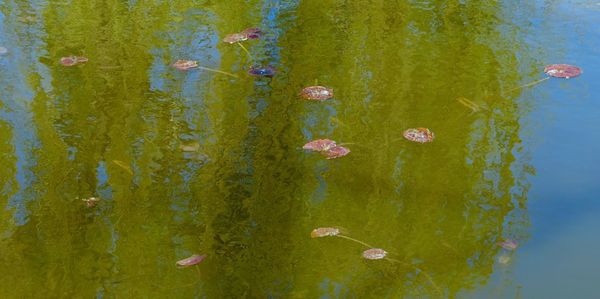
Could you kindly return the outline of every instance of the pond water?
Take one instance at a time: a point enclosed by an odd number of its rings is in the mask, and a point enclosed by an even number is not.
[[[597,82],[600,62],[600,3],[580,0],[516,1],[115,1],[30,1],[6,0],[0,6],[0,83],[0,298],[599,298],[600,260],[600,86]],[[301,147],[318,138],[331,138],[351,150],[348,155],[331,160]],[[582,66],[583,75],[569,79],[552,78],[535,85],[517,88],[545,77],[544,66],[555,62]],[[311,84],[333,88],[334,98],[319,102],[301,98],[300,91]],[[255,27],[262,29],[262,37],[241,42],[245,48],[221,41],[226,35]],[[406,128],[428,127],[436,136],[432,143],[415,143],[402,138]],[[199,65],[234,75],[199,69],[181,71],[170,66],[180,59],[197,60]],[[312,229],[332,226],[357,242],[337,236],[311,238]],[[367,245],[386,250],[386,259],[368,260],[361,256]],[[175,262],[195,254],[207,255],[199,265],[179,269]],[[251,66],[275,68],[273,77],[249,76]],[[62,66],[60,57],[83,56],[89,61],[73,66]],[[497,243],[511,239],[519,244],[515,250],[505,249]],[[81,200],[92,197],[101,199],[90,205]]]

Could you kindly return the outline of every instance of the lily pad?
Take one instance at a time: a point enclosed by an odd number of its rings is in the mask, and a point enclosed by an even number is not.
[[[374,260],[382,259],[386,257],[387,253],[385,250],[378,248],[373,248],[371,249],[365,250],[362,254],[362,255],[365,259]]]
[[[248,39],[248,35],[247,34],[239,33],[234,33],[226,36],[223,40],[223,41],[227,43],[232,44],[239,42],[244,41]]]
[[[498,243],[498,245],[505,249],[510,250],[515,250],[518,246],[518,242],[514,240],[508,239]]]
[[[258,39],[262,35],[262,31],[258,28],[248,28],[239,33],[247,36],[245,37],[248,39]]]
[[[192,142],[194,143],[185,144],[181,144],[179,147],[182,151],[187,152],[195,152],[199,150],[200,148],[200,144],[197,142]]]
[[[193,255],[189,257],[178,261],[176,263],[177,265],[182,267],[186,267],[190,266],[195,265],[203,261],[206,257],[206,255]]]
[[[582,69],[576,66],[565,64],[551,64],[553,65],[549,65],[544,68],[544,72],[548,75],[552,77],[563,78],[567,78],[567,79],[578,76],[582,73]]]
[[[333,89],[321,86],[310,86],[303,89],[300,94],[304,99],[311,100],[323,101],[329,99],[333,97]]]
[[[82,63],[88,62],[88,58],[84,57],[74,56],[69,56],[67,57],[63,57],[60,59],[60,63],[65,66],[73,66]]]
[[[177,60],[172,66],[179,70],[184,71],[199,67],[198,61],[192,60]]]
[[[504,255],[502,255],[498,257],[498,262],[505,265],[509,263],[510,263],[511,259],[510,256]]]
[[[307,143],[303,146],[303,149],[308,150],[320,152],[325,151],[327,151],[332,148],[337,146],[335,141],[327,139],[316,139],[318,140],[314,140]]]
[[[434,133],[429,130],[430,129],[424,128],[412,128],[405,131],[404,130],[403,136],[408,140],[420,143],[424,143],[431,142],[434,140]]]
[[[4,47],[1,47],[0,45],[0,56],[6,55],[8,53],[8,49]]]
[[[248,70],[248,74],[259,77],[272,77],[274,76],[276,72],[275,68],[274,68],[270,66],[263,67],[257,66],[253,66]]]
[[[314,229],[311,233],[311,238],[323,237],[328,236],[335,236],[339,234],[340,234],[340,230],[338,228],[328,227],[321,227],[323,228],[318,228]]]
[[[350,153],[349,149],[342,146],[336,146],[331,148],[328,150],[320,152],[327,158],[325,159],[333,159],[345,156]]]
[[[91,198],[82,199],[82,201],[84,201],[87,207],[92,207],[96,206],[96,205],[100,200],[100,198],[96,197],[89,197]]]

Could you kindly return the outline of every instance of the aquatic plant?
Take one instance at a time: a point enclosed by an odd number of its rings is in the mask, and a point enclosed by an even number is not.
[[[518,246],[518,242],[514,240],[508,239],[505,240],[500,242],[499,241],[498,245],[507,250],[515,250]]]
[[[67,57],[63,57],[60,59],[60,63],[65,66],[73,66],[79,64],[88,62],[88,58],[84,57],[76,56],[69,56]]]
[[[544,71],[548,76],[560,78],[565,78],[567,79],[579,76],[582,73],[582,69],[576,66],[565,64],[552,64],[552,65],[545,66]]]
[[[432,142],[433,141],[435,136],[433,132],[426,128],[412,128],[408,129],[403,132],[403,136],[408,140],[415,142],[422,143]]]
[[[305,99],[310,100],[324,101],[333,97],[333,89],[321,86],[310,86],[302,89],[300,96]]]
[[[311,151],[319,152],[328,159],[332,159],[342,157],[350,153],[350,150],[347,148],[336,144],[336,142],[332,140],[326,139],[319,139],[308,142],[302,148]]]
[[[239,33],[234,33],[226,35],[226,36],[223,40],[223,42],[231,44],[236,44],[242,48],[249,56],[252,60],[253,57],[249,51],[240,42],[245,41],[249,39],[257,39],[262,35],[262,31],[258,28],[248,28]]]
[[[362,255],[365,259],[374,260],[382,259],[386,257],[388,253],[384,250],[379,248],[370,248],[372,249],[365,250],[362,254]]]
[[[176,264],[181,267],[186,267],[190,266],[195,265],[203,261],[206,257],[206,255],[195,255],[195,254],[187,258],[177,261]]]
[[[263,66],[265,67],[259,66],[251,66],[249,70],[248,69],[248,74],[258,77],[272,77],[276,74],[276,69],[270,66]]]
[[[226,72],[206,67],[200,66],[198,62],[199,61],[191,60],[177,60],[176,62],[172,64],[173,67],[177,69],[182,71],[186,71],[196,69],[201,69],[222,74],[236,78],[238,78],[236,75]]]

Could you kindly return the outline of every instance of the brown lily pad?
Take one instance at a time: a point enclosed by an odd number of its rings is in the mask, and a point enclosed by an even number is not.
[[[313,100],[322,101],[329,99],[333,97],[333,89],[321,86],[310,86],[303,89],[300,94],[302,98],[309,100]]]
[[[89,197],[91,198],[82,199],[82,201],[84,201],[87,207],[91,207],[89,208],[96,206],[96,205],[100,200],[100,198],[96,197]]]
[[[498,243],[498,245],[507,250],[515,250],[518,246],[518,242],[514,240],[508,239]]]
[[[178,261],[176,263],[177,265],[182,267],[186,267],[190,266],[195,265],[203,261],[206,257],[206,255],[193,255],[189,257]]]
[[[320,152],[327,151],[332,148],[337,146],[335,141],[327,139],[316,139],[318,140],[314,140],[307,143],[303,146],[303,149],[308,150]]]
[[[387,256],[387,252],[385,250],[377,248],[374,248],[366,250],[362,253],[362,255],[365,259],[374,260],[382,259],[386,257]]]
[[[184,71],[185,71],[199,67],[198,61],[192,60],[177,60],[172,66],[179,70]]]
[[[403,136],[408,140],[420,143],[424,143],[431,142],[434,140],[434,133],[429,130],[430,129],[424,128],[412,128],[405,131],[404,130]]]
[[[333,159],[345,156],[350,153],[349,149],[342,146],[335,146],[325,151],[321,151],[322,155],[326,157],[326,159]]]
[[[578,76],[582,73],[582,69],[576,66],[565,64],[551,64],[553,65],[549,65],[544,68],[544,73],[552,77],[563,78],[572,78]]]
[[[321,227],[323,228],[318,228],[314,229],[311,233],[311,238],[323,237],[328,236],[335,236],[339,234],[340,234],[340,230],[338,228],[328,227]]]
[[[248,39],[248,35],[247,34],[239,33],[234,33],[226,36],[222,41],[231,44],[233,44],[239,42],[244,41]]]
[[[88,58],[84,57],[74,56],[69,56],[67,57],[63,57],[60,59],[60,63],[65,66],[73,66],[82,63],[88,62]]]

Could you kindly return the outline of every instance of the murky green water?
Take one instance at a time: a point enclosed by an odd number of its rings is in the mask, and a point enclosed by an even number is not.
[[[596,298],[600,247],[600,187],[600,110],[598,79],[600,6],[591,1],[533,1],[517,5],[509,1],[52,1],[9,1],[0,3],[0,45],[8,50],[0,60],[0,298]],[[572,79],[552,79],[527,89],[509,90],[544,77],[543,66],[552,63],[571,63],[585,68],[583,76]],[[314,227],[340,227],[346,235],[390,252],[386,260],[364,260],[361,255],[366,246],[339,237],[310,238]],[[332,138],[352,150],[348,156],[330,160],[301,149],[306,142],[320,138]],[[258,26],[266,35],[243,43],[253,55],[221,41],[227,34]],[[302,88],[316,83],[334,88],[335,99],[311,103],[297,96]],[[420,145],[403,139],[403,130],[423,126],[435,132],[435,142]],[[169,66],[179,59],[197,59],[202,66],[233,73],[239,78],[201,70],[182,72]],[[251,65],[275,66],[277,73],[273,78],[253,78],[246,73]],[[193,254],[207,254],[207,259],[196,267],[178,268],[174,263]],[[71,67],[60,65],[59,58],[72,55],[88,57],[87,63]],[[496,243],[508,239],[519,241],[516,251],[505,250]],[[456,99],[464,97],[481,107],[475,112]],[[98,205],[88,208],[81,198],[100,197]]]

